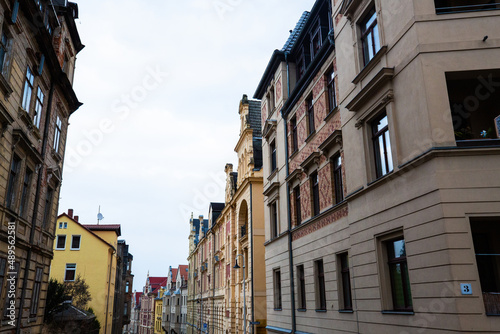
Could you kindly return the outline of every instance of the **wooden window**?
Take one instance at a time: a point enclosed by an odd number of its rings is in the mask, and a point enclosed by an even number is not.
[[[28,168],[26,168],[26,170],[23,182],[21,196],[21,201],[20,205],[19,212],[22,217],[27,218],[27,212],[28,200],[30,192],[30,189],[33,172]]]
[[[311,175],[310,179],[311,187],[311,193],[312,211],[314,217],[320,213],[319,194],[319,177],[317,172],[313,172]]]
[[[33,124],[38,128],[40,128],[40,123],[44,100],[44,94],[40,87],[38,87],[37,90],[34,115],[33,122]]]
[[[301,212],[301,201],[300,190],[300,186],[296,186],[294,189],[295,210],[296,224],[296,225],[300,225],[301,221],[302,221]]]
[[[71,248],[73,250],[78,250],[80,249],[81,237],[80,235],[72,235],[72,239]]]
[[[275,238],[277,237],[279,232],[278,225],[277,202],[273,202],[270,206],[271,229],[271,238]]]
[[[297,265],[297,272],[298,292],[298,309],[301,310],[305,310],[306,308],[306,299],[305,282],[304,267],[303,265],[299,265],[298,267]]]
[[[28,65],[26,72],[24,87],[23,94],[22,102],[21,106],[25,111],[29,112],[34,84],[34,76],[29,66]]]
[[[386,242],[389,272],[391,283],[391,290],[393,305],[393,309],[396,311],[412,311],[412,300],[406,256],[405,242],[403,238],[401,237]]]
[[[19,174],[20,169],[21,159],[14,154],[11,164],[9,176],[9,180],[7,190],[6,206],[13,210],[15,205],[17,194],[17,186]]]
[[[326,311],[326,296],[325,281],[324,268],[323,259],[314,261],[315,273],[315,279],[316,301],[316,310],[322,311]]]
[[[282,304],[281,283],[281,274],[279,268],[278,270],[274,270],[273,274],[274,298],[274,309],[277,310],[281,310],[282,308]]]
[[[10,39],[6,32],[6,27],[4,26],[1,33],[0,38],[0,72],[6,77],[8,70],[9,49],[11,44]]]
[[[352,310],[352,299],[351,292],[350,275],[348,253],[345,253],[339,254],[337,258],[340,264],[340,274],[339,281],[341,285],[340,293],[341,295],[341,310]]]
[[[361,40],[363,52],[364,65],[367,65],[370,61],[380,49],[380,41],[377,20],[377,15],[374,6],[360,23],[361,29]]]
[[[270,159],[271,173],[275,171],[277,167],[276,152],[276,142],[273,140],[270,144]]]
[[[335,73],[332,68],[329,72],[328,71],[326,77],[327,83],[328,99],[329,113],[331,113],[337,106],[336,90],[335,77]]]
[[[38,307],[40,294],[41,284],[42,280],[43,270],[40,266],[36,268],[35,278],[32,297],[31,306],[30,312],[31,316],[36,316],[36,315],[38,311]]]
[[[66,239],[66,235],[57,235],[56,249],[59,250],[64,250],[65,248]]]
[[[375,159],[376,174],[377,178],[385,175],[393,170],[393,166],[391,146],[389,130],[388,125],[388,118],[385,112],[375,119],[372,123],[372,137]]]
[[[65,276],[64,280],[67,281],[74,281],[76,276],[76,264],[66,264]]]
[[[59,153],[60,142],[60,138],[62,129],[62,122],[59,116],[57,116],[55,126],[54,141],[53,145],[53,149],[58,153]]]
[[[315,119],[314,110],[313,99],[311,95],[307,100],[306,98],[307,117],[308,131],[308,135],[310,135],[314,133],[315,131],[315,122],[314,117]]]
[[[335,203],[337,204],[343,201],[344,197],[343,185],[342,164],[342,159],[340,154],[338,154],[333,157],[332,162],[333,160],[333,171],[334,189]]]
[[[296,152],[298,149],[298,136],[297,121],[296,116],[295,116],[291,118],[290,124],[291,128],[292,146],[292,153]]]

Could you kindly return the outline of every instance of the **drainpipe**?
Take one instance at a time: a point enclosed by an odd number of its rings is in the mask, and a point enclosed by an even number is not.
[[[253,272],[254,264],[254,257],[253,230],[253,213],[252,209],[253,195],[252,183],[250,183],[250,250],[251,264],[252,264],[250,273],[251,277],[251,313],[252,311],[251,318],[251,333],[254,334],[255,320],[254,297],[255,299],[254,290],[254,270]],[[246,300],[245,302],[245,308],[246,306]]]
[[[110,266],[108,280],[108,287],[106,303],[105,325],[104,329],[104,333],[106,334],[107,332],[108,315],[109,307],[109,302],[110,290],[111,280],[112,268],[113,256],[116,252],[116,251],[113,246],[112,249],[112,251],[110,259]]]
[[[291,232],[292,226],[290,210],[290,188],[287,182],[287,205],[288,227],[289,266],[290,280],[291,307],[292,327],[292,333],[296,333],[296,318],[294,284],[294,274],[293,276],[294,268],[293,256],[292,241],[292,236]],[[285,152],[286,156],[285,160],[286,164],[286,172],[287,178],[289,175],[289,165],[288,158],[289,154],[288,149],[288,130],[285,116],[284,118],[283,109],[281,109],[281,115],[285,123],[284,126],[284,132]],[[290,91],[290,80],[289,71],[288,52],[285,52],[285,59],[287,66],[287,72],[288,94],[287,98],[289,97]]]
[[[38,172],[37,184],[36,186],[34,206],[31,224],[32,224],[30,234],[29,248],[27,253],[25,269],[24,272],[19,311],[17,322],[16,334],[20,334],[21,332],[22,311],[24,307],[29,273],[31,265],[32,250],[34,241],[37,220],[40,197],[40,191],[42,187],[43,177],[43,166],[46,154],[48,141],[48,136],[51,118],[52,107],[54,91],[54,80],[51,80],[51,84],[49,94],[44,128],[42,150],[41,154],[42,158],[41,167]],[[43,228],[41,225],[41,234]],[[59,186],[59,192],[60,190],[60,184]]]

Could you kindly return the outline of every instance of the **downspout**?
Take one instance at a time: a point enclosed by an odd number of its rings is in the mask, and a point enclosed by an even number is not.
[[[108,280],[108,288],[106,302],[106,307],[105,322],[104,333],[106,334],[107,332],[108,317],[109,305],[110,288],[111,282],[112,264],[113,260],[113,256],[116,252],[116,251],[113,246],[111,247],[112,251],[110,258],[110,266]]]
[[[252,209],[253,195],[252,196],[253,191],[252,186],[253,185],[250,181],[250,247],[251,265],[252,263],[251,272],[251,313],[252,311],[251,320],[251,333],[254,334],[254,326],[255,321],[254,302],[255,295],[254,294],[254,258],[253,231],[253,213]],[[245,308],[246,306],[246,300],[245,302]]]
[[[35,198],[32,219],[32,224],[30,234],[29,248],[27,253],[25,271],[24,269],[23,283],[21,293],[21,298],[17,323],[16,333],[21,334],[21,329],[22,311],[24,307],[29,273],[31,265],[32,250],[34,241],[37,220],[40,197],[40,191],[42,187],[43,175],[43,166],[47,148],[49,128],[50,124],[54,91],[54,80],[51,80],[51,84],[49,94],[44,128],[42,150],[41,154],[42,158],[42,166],[39,170],[35,194]],[[40,229],[44,229],[42,225]],[[59,186],[59,193],[60,191],[60,184]]]
[[[288,227],[289,266],[290,282],[291,306],[292,328],[292,333],[296,333],[296,317],[295,304],[294,281],[293,269],[294,267],[293,257],[292,242],[292,236],[291,232],[292,226],[290,210],[290,187],[287,181],[287,205]],[[286,172],[287,178],[289,175],[289,163],[288,158],[289,154],[288,149],[288,129],[287,125],[286,120],[283,113],[283,109],[281,109],[281,115],[285,124],[284,125],[284,132],[285,152]],[[290,92],[290,78],[289,71],[288,52],[285,52],[285,59],[287,67],[287,81],[288,99]]]

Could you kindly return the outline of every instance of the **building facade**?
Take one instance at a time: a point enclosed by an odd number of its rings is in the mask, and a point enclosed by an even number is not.
[[[264,215],[262,205],[262,166],[260,101],[250,100],[244,95],[239,106],[239,112],[241,124],[239,140],[235,148],[238,158],[238,171],[234,173],[232,164],[227,164],[225,168],[226,178],[225,203],[211,203],[209,210],[209,220],[191,219],[190,254],[188,259],[190,264],[189,277],[191,281],[188,288],[188,322],[188,333],[197,333],[202,329],[214,333],[241,333],[245,331],[250,333],[265,333],[266,319],[265,273],[264,262]]]
[[[138,334],[139,332],[140,318],[140,314],[141,298],[142,292],[140,292],[134,291],[132,295],[130,320],[130,324],[125,327],[124,333],[129,334]]]
[[[317,0],[310,12],[304,13],[283,49],[274,53],[254,96],[262,100],[264,175],[264,200],[266,211],[266,266],[268,331],[274,333],[323,333],[333,330],[340,333],[405,333],[500,332],[499,272],[496,240],[498,236],[500,178],[500,144],[498,98],[500,59],[499,29],[489,29],[500,24],[500,3],[486,1],[391,0]]]
[[[0,332],[25,331],[39,334],[42,328],[55,228],[69,116],[81,106],[72,87],[76,55],[83,49],[75,23],[78,13],[78,6],[71,2],[32,1],[0,1],[0,204],[0,307],[1,317]],[[15,272],[15,294],[10,293],[7,283],[7,273]]]
[[[120,224],[103,224],[97,225],[80,224],[78,216],[73,216],[73,210],[69,209],[67,214],[63,213],[57,218],[57,227],[55,232],[54,255],[50,269],[50,277],[60,282],[72,282],[79,276],[85,280],[89,287],[89,292],[92,298],[88,306],[92,308],[101,326],[100,334],[112,333],[117,265],[117,254],[118,238],[121,234]]]
[[[163,294],[163,306],[162,325],[163,329],[166,333],[179,334],[187,334],[187,306],[188,284],[188,265],[180,265],[176,268],[169,267],[168,278],[166,288]]]
[[[159,330],[161,330],[161,316],[162,312],[161,308],[156,316],[155,300],[160,297],[160,292],[162,287],[166,287],[167,281],[167,277],[150,277],[148,272],[145,286],[143,288],[143,292],[140,298],[139,321],[139,334],[153,334],[155,331],[155,326],[157,323],[157,315],[160,319]],[[161,307],[161,302],[159,302],[159,303]]]
[[[132,267],[133,255],[129,251],[129,245],[123,240],[118,240],[117,253],[117,261],[115,281],[114,307],[113,316],[113,326],[112,330],[113,334],[121,334],[127,331],[127,325],[130,324],[130,317],[132,296],[133,280]]]

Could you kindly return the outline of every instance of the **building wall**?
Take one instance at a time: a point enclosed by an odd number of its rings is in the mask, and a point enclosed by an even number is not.
[[[94,234],[66,215],[61,215],[57,221],[56,235],[55,240],[57,241],[58,235],[66,235],[66,246],[64,250],[57,250],[57,242],[54,245],[54,256],[51,266],[51,277],[60,282],[64,282],[66,267],[67,264],[76,264],[76,277],[81,276],[89,286],[89,291],[92,299],[88,306],[93,309],[101,325],[101,333],[111,333],[113,315],[116,272],[116,256],[112,247],[99,238]],[[71,241],[73,235],[80,235],[80,250],[71,250]],[[112,232],[116,241],[117,237],[116,232]],[[67,228],[64,228],[64,224],[67,224]],[[59,228],[61,223],[63,228]]]

